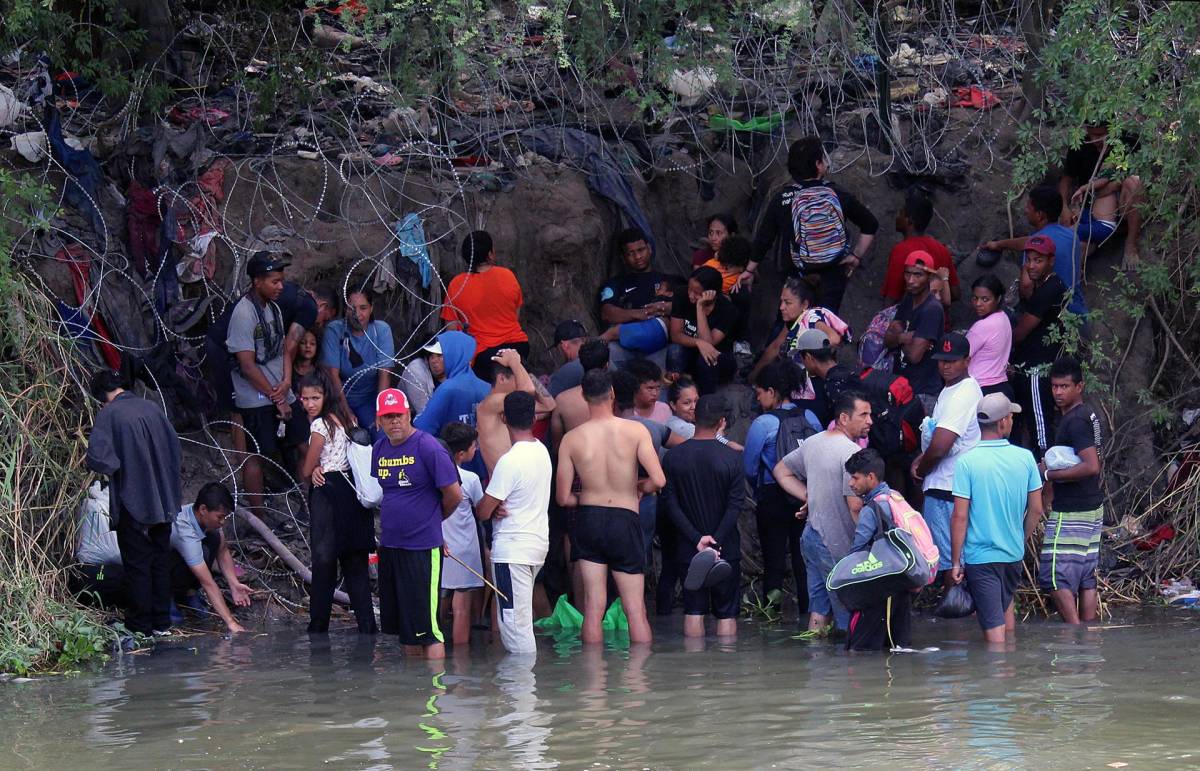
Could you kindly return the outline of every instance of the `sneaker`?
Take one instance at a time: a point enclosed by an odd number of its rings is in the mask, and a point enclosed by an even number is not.
[[[733,349],[734,354],[740,356],[752,356],[752,349],[747,341],[742,340],[735,342]]]

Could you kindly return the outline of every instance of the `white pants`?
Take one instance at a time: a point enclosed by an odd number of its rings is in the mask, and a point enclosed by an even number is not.
[[[501,642],[509,653],[535,653],[537,648],[533,625],[533,611],[532,607],[535,578],[542,565],[493,562],[493,578],[497,588],[507,596],[508,600],[496,595],[497,612]]]

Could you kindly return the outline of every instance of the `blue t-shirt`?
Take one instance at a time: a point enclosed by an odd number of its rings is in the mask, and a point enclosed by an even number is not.
[[[443,544],[441,488],[459,481],[458,471],[449,453],[439,441],[425,431],[417,430],[400,445],[393,445],[385,435],[375,442],[372,457],[372,474],[379,480],[383,493],[380,512],[380,545],[385,547],[418,550],[437,548]]]
[[[1084,300],[1080,273],[1082,264],[1082,244],[1075,230],[1057,223],[1052,223],[1032,234],[1046,236],[1055,243],[1055,253],[1054,270],[1071,292],[1071,299],[1067,306],[1068,310],[1077,315],[1087,314],[1087,307]]]
[[[1041,489],[1042,483],[1033,455],[1026,449],[1012,445],[1006,439],[981,440],[975,447],[959,457],[955,465],[952,494],[956,497],[970,499],[968,526],[962,554],[963,564],[1009,563],[1024,559],[1024,517],[1029,493]]]
[[[358,404],[374,400],[377,390],[377,376],[374,371],[380,367],[390,367],[394,356],[394,346],[392,333],[389,325],[382,321],[372,321],[362,336],[355,336],[349,331],[346,320],[340,319],[329,322],[323,334],[320,362],[323,366],[338,368],[348,402]],[[352,365],[350,358],[351,348],[362,358],[358,367]]]
[[[206,534],[194,516],[194,504],[186,504],[176,515],[173,522],[170,539],[171,546],[178,554],[187,567],[195,567],[205,562],[205,556],[203,550],[203,544]]]

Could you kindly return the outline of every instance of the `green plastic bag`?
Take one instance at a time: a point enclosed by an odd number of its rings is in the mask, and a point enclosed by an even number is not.
[[[768,116],[752,117],[744,121],[731,118],[718,114],[709,117],[708,125],[712,130],[731,130],[745,132],[768,132],[783,126],[784,120],[784,113],[776,113]]]
[[[583,619],[583,614],[572,605],[565,594],[560,596],[551,615],[534,622],[535,627],[548,630],[577,630],[582,627]],[[609,608],[602,620],[602,629],[612,631],[628,631],[628,621],[619,598]]]

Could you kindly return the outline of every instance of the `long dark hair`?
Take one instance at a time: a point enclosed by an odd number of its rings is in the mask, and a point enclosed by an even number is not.
[[[329,423],[330,416],[334,417],[344,431],[349,432],[354,423],[354,417],[335,389],[331,380],[322,368],[318,367],[313,372],[303,376],[299,382],[298,387],[302,394],[304,388],[316,388],[321,391],[323,398],[322,409],[318,416]]]

